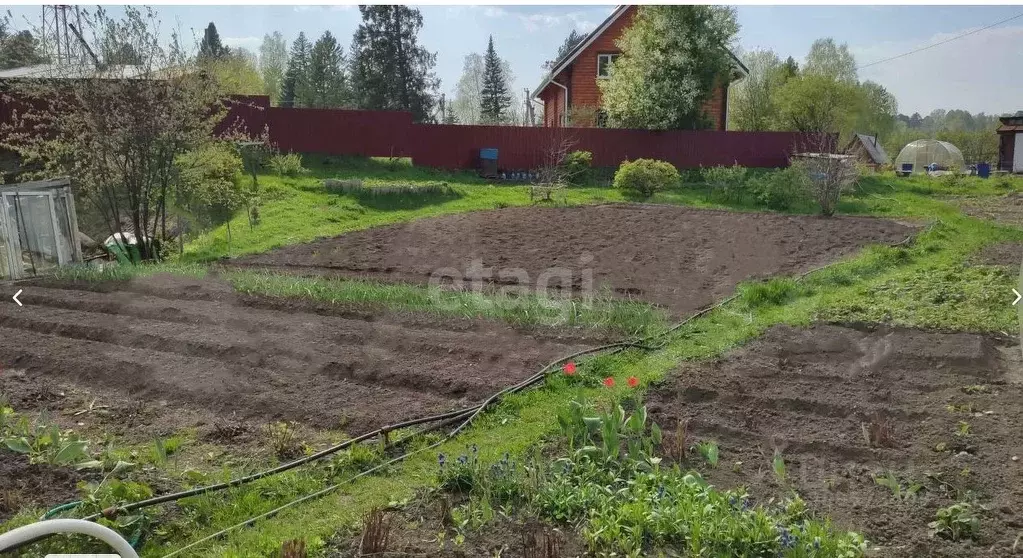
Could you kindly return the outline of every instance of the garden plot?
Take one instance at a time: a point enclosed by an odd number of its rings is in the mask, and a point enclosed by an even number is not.
[[[493,287],[539,290],[585,295],[587,290],[655,303],[683,315],[731,293],[738,282],[751,277],[804,271],[847,255],[870,243],[891,243],[905,240],[915,229],[893,221],[863,217],[821,217],[695,209],[673,206],[609,204],[568,208],[514,208],[459,214],[370,229],[236,259],[234,265],[330,276],[358,277],[417,283],[452,283],[462,286],[477,284]]]
[[[843,528],[861,531],[883,556],[1007,556],[1023,528],[1023,444],[1019,435],[1023,426],[1023,378],[1017,341],[981,335],[927,333],[916,330],[863,330],[823,325],[804,330],[778,325],[758,339],[716,362],[685,367],[647,397],[653,419],[668,432],[667,449],[712,439],[720,445],[720,463],[702,470],[711,482],[723,488],[746,486],[757,503],[795,488],[815,512],[829,517]],[[976,541],[953,542],[929,536],[928,527],[938,511],[958,501],[971,501],[980,519]],[[776,449],[785,461],[784,481],[773,468]],[[678,444],[679,425],[689,423],[686,442]],[[916,496],[901,498],[895,492],[916,491]]]
[[[558,356],[580,348],[577,344],[528,337],[501,325],[482,321],[445,321],[436,317],[349,311],[295,301],[285,302],[237,295],[230,285],[213,278],[200,280],[171,276],[158,276],[129,283],[100,285],[109,293],[77,289],[70,285],[26,286],[20,300],[26,305],[0,304],[0,366],[0,391],[11,395],[17,408],[48,406],[37,392],[59,391],[64,386],[87,390],[104,402],[112,400],[141,401],[160,408],[159,416],[188,416],[193,425],[208,430],[213,424],[247,421],[257,426],[271,420],[292,420],[314,428],[340,428],[354,435],[389,423],[464,407],[524,378]],[[56,387],[45,390],[34,389],[43,384]]]

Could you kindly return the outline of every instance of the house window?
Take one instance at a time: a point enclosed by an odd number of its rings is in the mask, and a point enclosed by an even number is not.
[[[610,77],[610,68],[612,63],[619,58],[620,54],[598,54],[597,74],[599,78],[606,78]]]

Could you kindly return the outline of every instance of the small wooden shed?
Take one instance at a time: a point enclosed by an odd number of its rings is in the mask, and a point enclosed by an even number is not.
[[[1000,140],[999,155],[999,170],[1017,173],[1023,173],[1023,114],[1018,112],[1016,116],[1000,117],[1001,124],[997,131]]]
[[[844,151],[847,154],[852,155],[857,163],[864,164],[876,170],[879,166],[889,164],[891,161],[883,147],[875,135],[871,135],[855,133],[853,138]]]

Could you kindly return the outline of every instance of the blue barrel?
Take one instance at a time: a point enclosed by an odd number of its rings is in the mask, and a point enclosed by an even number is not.
[[[977,163],[977,173],[980,178],[989,178],[990,174],[990,164],[985,162],[983,163]]]
[[[480,159],[487,160],[498,160],[498,150],[495,148],[484,148],[480,150]]]

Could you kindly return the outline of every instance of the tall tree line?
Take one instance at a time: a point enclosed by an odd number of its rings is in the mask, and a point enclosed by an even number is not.
[[[355,108],[371,110],[403,110],[411,112],[417,121],[428,121],[441,118],[437,110],[439,81],[434,72],[436,54],[419,45],[418,36],[424,22],[418,9],[397,5],[360,6],[362,22],[354,33],[350,47],[346,53],[337,37],[328,30],[313,42],[303,31],[289,46],[280,32],[264,35],[257,61],[248,65],[245,72],[259,76],[260,92],[270,96],[272,103],[287,107],[330,108]],[[216,53],[232,51],[221,45],[212,23],[204,35],[199,57],[216,58]]]
[[[836,132],[848,138],[853,132],[876,134],[883,140],[895,132],[898,107],[895,97],[881,85],[868,80],[860,81],[855,59],[845,44],[837,44],[831,37],[814,41],[801,67],[791,56],[783,61],[772,50],[755,50],[743,56],[750,73],[730,89],[729,127],[749,131],[782,130]]]

